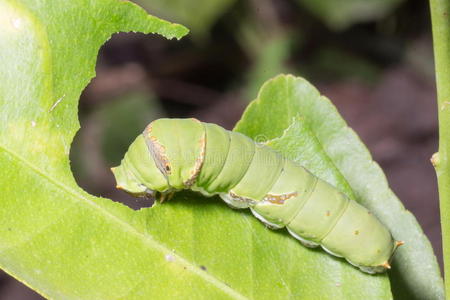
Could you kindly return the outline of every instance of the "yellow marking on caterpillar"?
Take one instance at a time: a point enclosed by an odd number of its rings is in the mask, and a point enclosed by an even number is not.
[[[293,197],[295,197],[299,194],[296,192],[292,192],[292,193],[277,195],[271,194],[267,194],[263,199],[263,201],[267,201],[274,204],[278,204],[280,205],[284,204],[284,202]]]

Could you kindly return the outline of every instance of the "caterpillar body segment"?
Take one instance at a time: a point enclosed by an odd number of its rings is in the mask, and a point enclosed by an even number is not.
[[[258,144],[249,138],[239,133],[228,131],[214,124],[204,123],[194,119],[159,119],[149,124],[142,134],[131,145],[120,166],[112,169],[117,181],[117,187],[137,196],[152,195],[156,192],[164,194],[184,189],[190,189],[201,193],[206,196],[219,195],[226,203],[235,208],[250,208],[255,217],[274,229],[286,227],[290,234],[306,246],[311,247],[321,246],[326,252],[345,259],[365,272],[372,273],[384,272],[389,267],[389,262],[395,250],[401,243],[394,240],[385,226],[366,209],[340,192],[329,184],[315,176],[298,164],[285,158],[277,152],[266,146]]]

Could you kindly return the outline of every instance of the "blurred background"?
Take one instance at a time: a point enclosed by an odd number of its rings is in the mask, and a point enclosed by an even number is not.
[[[351,127],[358,133],[386,174],[392,188],[408,210],[412,211],[431,241],[439,261],[442,267],[442,255],[436,178],[429,159],[437,149],[437,118],[429,10],[427,1],[409,0],[143,0],[133,0],[154,15],[183,24],[191,29],[190,35],[178,41],[139,34],[117,34],[100,50],[97,66],[97,76],[85,90],[80,100],[79,113],[81,127],[72,146],[71,154],[72,168],[79,185],[92,194],[120,201],[135,209],[151,205],[148,201],[132,198],[114,188],[115,183],[109,168],[118,164],[131,142],[151,120],[161,117],[193,117],[232,129],[248,103],[256,97],[258,89],[264,81],[282,72],[305,77],[333,102]],[[5,274],[0,274],[0,299],[41,299],[41,297]]]

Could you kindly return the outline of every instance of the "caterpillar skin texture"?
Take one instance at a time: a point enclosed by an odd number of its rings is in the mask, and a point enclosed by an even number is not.
[[[141,135],[132,143],[119,166],[112,169],[117,182],[117,187],[135,196],[154,195],[156,191],[164,195],[171,192],[186,189],[197,191],[206,196],[218,195],[233,208],[249,208],[256,217],[270,227],[275,229],[286,227],[290,234],[308,247],[321,246],[326,252],[344,259],[368,273],[378,273],[390,268],[389,262],[395,250],[401,243],[394,240],[386,227],[365,208],[347,197],[329,184],[313,175],[298,164],[286,159],[277,152],[266,146],[257,143],[240,133],[228,131],[219,126],[192,119],[158,119],[149,124]]]

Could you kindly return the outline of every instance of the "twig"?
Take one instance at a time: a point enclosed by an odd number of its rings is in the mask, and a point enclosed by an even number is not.
[[[439,189],[441,221],[443,241],[444,266],[446,293],[447,299],[450,299],[450,105],[447,104],[450,102],[450,0],[430,0],[434,49],[436,78],[438,101],[439,133],[439,152],[433,156],[432,161],[437,174]]]

